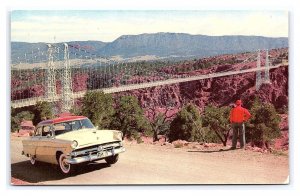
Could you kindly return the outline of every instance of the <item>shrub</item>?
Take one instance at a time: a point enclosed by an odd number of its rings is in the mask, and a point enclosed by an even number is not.
[[[176,116],[173,120],[170,125],[170,131],[168,135],[170,142],[174,141],[179,139],[189,141],[198,141],[203,139],[202,134],[202,124],[199,111],[198,110],[195,105],[191,104],[185,106],[178,112]]]
[[[152,130],[151,129],[147,129],[143,132],[144,136],[149,137],[153,137],[154,134]]]
[[[117,101],[116,106],[116,111],[113,117],[112,126],[113,128],[121,130],[123,133],[123,137],[126,137],[131,138],[135,132],[147,132],[150,127],[150,126],[148,122],[144,116],[144,113],[141,107],[139,106],[137,98],[136,98],[132,96],[123,96]]]
[[[43,120],[49,119],[53,118],[53,108],[51,103],[47,102],[37,102],[33,109],[34,114],[33,123],[35,125],[36,125]]]
[[[161,113],[157,113],[159,114],[155,115],[153,120],[151,122],[150,120],[151,132],[149,132],[148,136],[152,136],[153,137],[153,141],[158,141],[158,135],[161,134],[166,134],[169,130],[170,126],[170,122],[166,120],[168,119],[167,118],[166,114]],[[152,112],[155,113],[155,112],[156,111]]]
[[[268,148],[271,141],[275,138],[280,136],[280,130],[279,125],[280,121],[280,117],[277,113],[275,107],[271,104],[267,103],[263,103],[257,98],[256,98],[251,108],[250,112],[252,116],[250,120],[250,124],[246,127],[248,127],[250,131],[249,135],[251,139],[252,142],[256,145],[260,147],[264,147],[264,146]]]
[[[11,108],[11,132],[13,132],[17,131],[21,128],[20,126],[22,121],[25,120],[31,121],[34,117],[34,114],[32,112],[28,111],[16,112],[15,109]]]
[[[218,139],[222,142],[225,147],[226,145],[231,127],[230,126],[229,118],[230,112],[230,107],[222,107],[220,108],[210,105],[206,107],[205,108],[205,109],[203,117],[203,125],[209,129],[211,131],[206,131],[207,135],[207,139],[209,139],[215,141],[216,139],[217,138],[213,137],[212,132],[214,132]]]
[[[133,139],[135,139],[136,140],[138,144],[143,143],[143,139],[142,141],[141,136],[137,131],[133,131],[132,135]]]
[[[100,128],[109,128],[111,124],[112,118],[113,114],[114,115],[115,111],[113,107],[113,100],[112,95],[108,94],[104,94],[103,92],[87,92],[84,97],[83,99],[83,103],[82,107],[81,114],[88,117],[93,123],[94,125],[99,127]]]
[[[204,141],[207,143],[219,143],[220,141],[220,140],[214,131],[209,127],[203,127],[203,131]]]
[[[182,148],[184,145],[182,142],[173,142],[174,148]]]

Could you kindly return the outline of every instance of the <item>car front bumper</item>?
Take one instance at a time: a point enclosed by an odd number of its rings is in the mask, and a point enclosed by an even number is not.
[[[100,152],[83,156],[71,158],[71,157],[66,160],[67,163],[72,164],[77,164],[81,163],[94,161],[106,158],[107,157],[113,156],[120,153],[125,152],[125,148],[123,147],[118,148],[109,150],[100,151]]]

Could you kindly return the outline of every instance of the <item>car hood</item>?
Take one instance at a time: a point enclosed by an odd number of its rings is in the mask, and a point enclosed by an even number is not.
[[[73,131],[56,136],[54,137],[57,139],[67,140],[70,141],[74,141],[74,140],[78,142],[78,145],[76,149],[84,147],[86,147],[99,144],[107,143],[111,142],[120,141],[115,135],[116,134],[120,131],[112,130],[105,130],[87,129],[83,129],[81,130]]]

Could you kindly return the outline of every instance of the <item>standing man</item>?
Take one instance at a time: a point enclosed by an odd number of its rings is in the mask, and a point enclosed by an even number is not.
[[[230,121],[232,125],[233,130],[233,134],[232,145],[231,149],[236,149],[237,140],[237,136],[239,136],[240,146],[240,148],[243,148],[245,144],[246,141],[243,141],[246,139],[243,137],[245,133],[244,124],[244,122],[248,120],[251,116],[251,115],[247,109],[242,107],[242,102],[241,100],[237,100],[235,104],[236,106],[231,110],[230,115]]]

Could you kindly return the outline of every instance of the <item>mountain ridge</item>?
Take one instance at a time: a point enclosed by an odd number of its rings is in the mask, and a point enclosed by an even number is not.
[[[81,49],[88,52],[98,56],[104,56],[108,57],[115,56],[121,56],[125,58],[129,58],[139,56],[153,55],[161,57],[174,56],[195,56],[199,57],[212,56],[223,54],[228,54],[244,52],[251,52],[260,49],[268,49],[288,47],[288,38],[284,37],[271,37],[257,36],[235,35],[214,36],[204,35],[193,35],[185,33],[166,33],[161,32],[157,33],[146,33],[135,35],[123,35],[111,42],[93,41],[74,41],[66,42],[72,47],[77,46],[77,49]],[[41,42],[37,43],[17,42],[11,42],[11,56],[12,62],[23,61],[20,57],[24,56],[24,53],[32,53],[32,56],[37,55],[37,47],[44,52],[48,51],[46,43]],[[56,43],[61,49],[63,49],[63,43]]]

